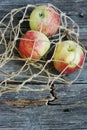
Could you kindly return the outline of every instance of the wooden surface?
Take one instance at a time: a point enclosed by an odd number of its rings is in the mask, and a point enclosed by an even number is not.
[[[70,86],[63,84],[54,84],[51,89],[50,91],[36,92],[30,92],[8,93],[0,97],[0,130],[87,130],[87,61],[80,76],[76,82]],[[87,0],[43,0],[14,0],[0,0],[0,19],[10,11],[14,8],[22,7],[27,5],[28,4],[48,3],[52,3],[53,4],[59,8],[74,20],[80,27],[80,39],[83,44],[87,47]],[[36,84],[35,83],[31,86],[35,87],[38,85],[41,87],[45,86],[45,84]],[[56,97],[54,101],[47,101],[50,100],[51,96],[52,96]]]

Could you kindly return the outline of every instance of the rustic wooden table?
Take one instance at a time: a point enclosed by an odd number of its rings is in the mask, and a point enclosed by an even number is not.
[[[65,84],[54,84],[54,85],[51,91],[33,92],[29,92],[9,93],[5,94],[0,97],[0,130],[87,130],[87,62],[85,62],[85,65],[80,76],[76,82],[70,86],[69,86]],[[0,19],[10,11],[14,8],[25,6],[28,4],[46,3],[50,3],[53,4],[59,8],[69,16],[79,25],[80,29],[80,40],[84,45],[87,49],[87,0],[60,0],[62,1],[54,0],[31,0],[0,0]],[[46,99],[52,95],[53,93],[56,98],[56,100],[46,103],[48,99]],[[35,84],[35,83],[31,85],[33,86],[37,85],[41,86],[44,86],[44,84]]]

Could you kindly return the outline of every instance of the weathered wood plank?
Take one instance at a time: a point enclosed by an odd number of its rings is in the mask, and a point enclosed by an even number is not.
[[[54,85],[54,89],[52,90],[52,89],[40,92],[36,92],[28,91],[30,92],[19,91],[19,93],[9,93],[5,94],[0,97],[0,130],[52,130],[87,130],[87,60],[86,58],[86,63],[80,76],[76,82],[70,86],[69,86],[65,84],[55,83]],[[80,28],[80,39],[82,43],[87,45],[87,35],[86,37],[87,29],[87,0],[60,0],[62,1],[54,0],[35,0],[31,1],[27,0],[15,0],[17,1],[11,0],[0,0],[0,19],[10,11],[11,9],[20,7],[25,6],[28,4],[39,3],[51,3],[58,7],[68,15],[79,24]],[[6,72],[21,68],[20,67],[19,68],[19,64],[9,65],[4,68],[5,73]],[[49,98],[50,99],[52,95],[52,91],[55,91],[54,92],[54,96],[56,96],[56,100],[52,102],[53,101],[49,101],[48,105],[45,105],[45,100],[47,103],[47,98]],[[45,87],[45,84],[38,84],[27,84],[32,86],[30,87],[36,88]],[[83,12],[85,17],[81,17],[80,18],[79,13]],[[21,100],[25,104],[19,104]],[[16,108],[18,107],[24,107],[22,108]],[[18,85],[17,83],[14,84]],[[2,77],[2,72],[1,75]]]
[[[81,21],[82,19],[86,19],[87,17],[87,13],[86,15],[87,10],[86,5],[87,7],[87,1],[86,0],[82,1],[78,1],[77,3],[77,1],[73,1],[73,0],[69,2],[68,0],[68,2],[63,0],[60,2],[55,0],[49,1],[47,0],[43,1],[35,0],[37,1],[32,1],[24,0],[26,1],[21,0],[23,1],[19,1],[17,0],[16,2],[13,0],[9,1],[11,2],[7,1],[2,1],[0,4],[0,8],[2,15],[0,17],[2,17],[4,13],[6,14],[13,9],[16,8],[22,7],[27,5],[28,4],[34,4],[32,3],[36,4],[43,3],[41,4],[46,3],[51,3],[58,7],[64,12],[68,15],[73,16],[73,17],[77,16],[78,19],[80,19],[80,21],[78,20],[78,22],[82,22]],[[84,17],[83,18],[79,17],[78,17],[81,12],[85,13],[84,14]],[[65,8],[66,7],[68,8]]]
[[[56,84],[55,87],[55,88],[58,93],[58,95],[56,95],[60,98],[54,102],[49,103],[52,104],[39,107],[38,108],[38,104],[33,106],[31,105],[27,105],[27,107],[19,109],[20,108],[11,107],[11,105],[3,104],[0,107],[0,128],[5,128],[10,129],[8,128],[19,129],[24,129],[29,130],[27,129],[32,129],[41,130],[39,129],[46,130],[56,130],[65,129],[69,130],[76,129],[80,130],[85,129],[87,128],[87,97],[86,92],[87,94],[87,88],[86,84],[83,86],[74,84],[73,86],[69,87],[68,87],[65,85],[60,85]],[[3,96],[6,102],[7,99],[6,95]],[[22,99],[23,98],[25,97],[22,97],[22,93],[19,93],[18,96],[21,95]],[[10,97],[8,94],[7,96]],[[25,94],[26,96],[26,93]]]
[[[70,107],[72,107],[71,111],[67,112],[63,112],[64,108],[63,106],[51,106],[39,107],[39,111],[38,112],[38,107],[33,107],[24,109],[20,109],[8,108],[7,106],[7,110],[3,108],[0,115],[2,120],[0,120],[0,130],[4,130],[5,127],[7,130],[11,129],[18,130],[27,130],[31,129],[36,130],[66,130],[64,129],[70,130],[74,130],[72,129],[78,130],[82,130],[82,129],[86,130],[87,126],[87,118],[86,113],[87,115],[86,106],[84,105],[80,106],[79,104],[77,107],[73,106]],[[79,112],[77,111],[81,111],[81,113]],[[6,116],[8,117],[10,118],[6,118]],[[84,107],[84,112],[83,110]]]
[[[23,64],[20,63],[20,61],[16,62],[12,62],[5,65],[0,72],[0,83],[1,81],[6,79],[7,76],[8,80],[10,76],[8,75],[11,74],[14,72],[15,75],[17,71],[20,70],[23,65]],[[81,72],[79,77],[78,78],[75,82],[76,83],[80,83],[78,84],[83,83],[87,83],[87,63],[85,62],[84,66]],[[12,83],[15,82],[19,82],[20,83],[25,80],[29,78],[31,75],[29,71],[29,69],[27,72],[23,73],[19,74],[21,75],[15,76],[12,78],[11,77]],[[38,77],[35,78],[31,81],[36,82],[33,80],[37,80],[35,81],[40,84],[42,81],[42,83],[46,83],[48,80],[48,75],[45,75],[47,74],[42,72],[39,76],[38,74]],[[68,75],[65,77],[71,80],[74,80],[78,74],[79,72],[80,71],[76,72],[70,75]],[[39,68],[38,70],[34,68],[30,67],[32,68],[32,71],[33,75],[39,73],[40,72]],[[58,76],[57,70],[56,72],[56,76]],[[11,83],[9,79],[8,82],[10,82]],[[27,66],[25,69],[26,71]],[[53,72],[54,74],[54,71]]]

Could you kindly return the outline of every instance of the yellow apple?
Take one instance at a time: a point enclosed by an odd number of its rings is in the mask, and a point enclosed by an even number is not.
[[[30,16],[30,22],[29,20],[30,28],[33,30],[40,31],[44,33],[46,36],[50,36],[54,35],[57,31],[60,25],[60,18],[58,12],[57,14],[57,10],[56,12],[51,6],[41,5],[43,6],[37,6],[32,12]]]
[[[64,72],[62,73],[67,74],[75,72],[77,70],[83,65],[85,56],[84,55],[83,51],[80,45],[75,42],[71,40],[68,40],[64,41],[57,45],[54,53],[54,59],[53,63],[55,68],[58,72]]]

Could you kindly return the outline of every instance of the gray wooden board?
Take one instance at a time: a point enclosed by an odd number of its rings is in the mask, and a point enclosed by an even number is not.
[[[21,91],[18,93],[7,93],[0,97],[0,130],[87,130],[87,59],[86,57],[86,62],[84,67],[80,76],[76,82],[70,86],[66,85],[67,84],[56,83],[54,84],[54,88],[55,94],[57,98],[55,101],[50,101],[46,104],[49,98],[50,100],[52,96],[53,95],[49,92],[52,90],[48,90],[40,92],[25,92]],[[0,0],[0,20],[10,11],[15,8],[26,6],[28,4],[49,3],[51,3],[58,7],[64,12],[77,22],[80,27],[80,39],[83,44],[87,47],[87,0],[60,0],[62,1],[56,0],[31,0],[33,1],[27,0]],[[18,64],[14,64],[14,66],[9,67],[9,65],[4,68],[4,70],[8,71],[8,70],[12,71],[13,69],[17,68]],[[43,87],[46,85],[44,84],[38,84],[32,83],[31,86],[36,88],[37,87]],[[79,16],[82,12],[84,15],[84,17]],[[1,81],[2,77],[0,74],[0,79]]]

